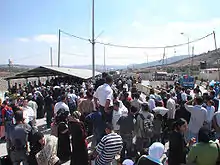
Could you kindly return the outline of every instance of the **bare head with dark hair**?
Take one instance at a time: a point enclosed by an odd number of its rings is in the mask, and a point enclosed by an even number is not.
[[[198,105],[202,105],[203,103],[203,98],[199,96],[198,95],[195,99],[196,104]]]
[[[106,77],[106,83],[110,85],[113,83],[113,78],[109,75],[107,76]]]
[[[112,124],[107,122],[106,125],[105,131],[107,135],[108,134],[109,134],[113,132],[113,125]]]

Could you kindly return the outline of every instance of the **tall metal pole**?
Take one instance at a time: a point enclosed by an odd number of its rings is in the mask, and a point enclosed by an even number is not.
[[[218,50],[217,46],[216,35],[214,30],[213,33],[214,41],[216,53],[218,53],[217,48]],[[218,77],[220,81],[220,59],[217,59],[218,69]]]
[[[92,0],[92,72],[93,80],[95,80],[95,42],[94,38],[95,32],[94,33],[95,27],[94,26],[95,20],[94,15],[95,17],[94,13],[95,15],[94,11],[95,13],[94,9],[95,11],[94,6],[94,2],[95,4],[94,0]]]
[[[105,48],[105,44],[104,46],[104,72],[106,72],[106,59]]]
[[[60,39],[61,35],[61,30],[59,28],[59,30],[58,34],[59,32],[58,37],[58,67],[60,67],[60,41],[61,43]]]
[[[213,31],[214,42],[215,46],[215,50],[217,50],[217,45],[216,38],[215,31]]]
[[[51,68],[53,65],[53,58],[52,51],[52,47],[50,47],[50,56]]]
[[[193,76],[193,71],[194,59],[194,45],[192,48],[192,53],[191,66],[191,72]]]
[[[189,62],[190,62],[189,65],[191,63],[190,52],[190,42],[189,44],[190,40],[189,42],[189,37],[187,37],[188,39],[188,50]],[[189,67],[189,76],[191,73],[191,67]]]

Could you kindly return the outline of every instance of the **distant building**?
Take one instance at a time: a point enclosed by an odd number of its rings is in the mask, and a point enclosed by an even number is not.
[[[202,69],[199,75],[199,77],[206,80],[207,78],[209,81],[214,80],[218,80],[219,78],[218,68],[210,68],[208,69]]]

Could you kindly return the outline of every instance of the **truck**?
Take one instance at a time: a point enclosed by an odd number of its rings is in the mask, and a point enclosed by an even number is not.
[[[179,82],[182,87],[187,88],[194,89],[195,83],[195,78],[192,76],[184,75],[179,78]]]

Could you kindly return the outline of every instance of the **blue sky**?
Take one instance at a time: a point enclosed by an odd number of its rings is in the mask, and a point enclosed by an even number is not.
[[[220,3],[218,0],[186,0],[182,1],[168,0],[95,0],[95,31],[96,35],[103,31],[103,33],[97,40],[105,42],[109,42],[117,44],[140,46],[161,46],[185,42],[188,41],[186,37],[179,35],[182,31],[192,40],[206,35],[214,30],[216,31],[217,41],[219,44],[220,36],[220,15],[218,7]],[[0,3],[0,63],[7,63],[9,58],[15,63],[21,64],[38,65],[44,65],[49,64],[49,48],[53,46],[53,51],[54,63],[57,64],[57,37],[58,29],[80,36],[87,38],[91,38],[91,0],[1,0]],[[76,65],[91,64],[91,46],[90,44],[62,34],[61,41],[61,65]],[[115,64],[120,65],[145,62],[147,53],[150,61],[161,59],[163,50],[141,49],[130,49],[106,47],[107,64]],[[213,37],[210,37],[205,40],[190,45],[190,47],[195,46],[195,54],[202,53],[206,51],[214,49]],[[173,48],[167,50],[167,57],[175,55],[187,54],[187,46],[175,48],[176,54]],[[96,64],[103,64],[103,45],[96,44]]]

